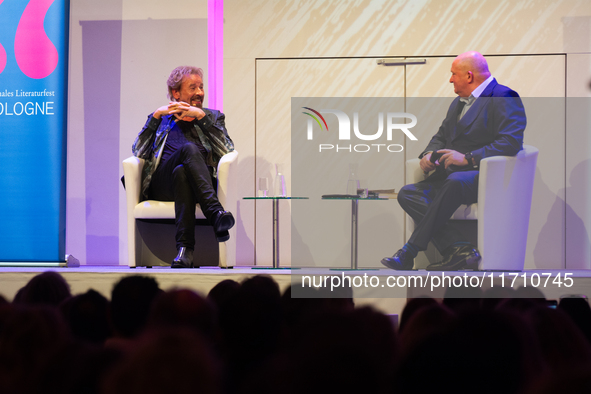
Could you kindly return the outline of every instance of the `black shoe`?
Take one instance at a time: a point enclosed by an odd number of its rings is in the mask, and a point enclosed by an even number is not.
[[[181,247],[178,252],[177,257],[173,261],[170,268],[193,268],[193,250],[185,247]]]
[[[467,244],[469,245],[454,246],[447,248],[444,252],[442,261],[440,262],[429,265],[425,270],[434,271],[455,271],[463,269],[471,269],[478,270],[478,264],[481,260],[481,256],[478,250],[473,245]]]
[[[381,263],[387,267],[396,270],[412,270],[414,266],[414,257],[412,257],[410,253],[403,249],[399,249],[392,257],[388,257],[381,260]]]
[[[235,220],[231,212],[225,211],[220,210],[214,214],[213,219],[213,225],[216,236],[218,242],[225,242],[230,238],[228,230],[232,228],[235,224]]]

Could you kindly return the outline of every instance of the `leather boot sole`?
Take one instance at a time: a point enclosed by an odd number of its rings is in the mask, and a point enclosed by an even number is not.
[[[221,232],[216,232],[216,237],[218,242],[226,242],[228,239],[229,241],[230,236],[228,231],[223,231]]]
[[[469,269],[478,270],[478,266],[481,259],[480,253],[474,248],[471,252],[463,256],[452,256],[447,264],[436,263],[428,266],[425,270],[432,271],[456,271],[464,269]]]
[[[218,242],[224,242],[229,240],[230,236],[228,230],[232,228],[235,224],[235,220],[233,216],[230,212],[225,211],[219,215],[214,226],[214,231],[215,231]]]

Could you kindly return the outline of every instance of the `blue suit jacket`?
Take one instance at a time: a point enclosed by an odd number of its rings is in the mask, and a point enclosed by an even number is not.
[[[472,105],[459,122],[457,122],[459,96],[455,98],[448,110],[447,115],[437,133],[431,140],[421,157],[426,152],[442,149],[452,149],[462,153],[471,152],[476,164],[480,164],[481,159],[492,156],[514,156],[522,149],[523,141],[523,135],[526,125],[526,115],[521,99],[517,93],[505,86],[498,84],[494,78]],[[447,169],[452,171],[473,170],[472,166],[459,167],[451,166]]]

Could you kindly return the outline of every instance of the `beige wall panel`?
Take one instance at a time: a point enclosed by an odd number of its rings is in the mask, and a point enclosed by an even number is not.
[[[204,18],[208,18],[208,0],[175,0],[174,3],[163,0],[122,0],[122,19],[183,19]],[[204,37],[205,41],[208,38]]]
[[[591,244],[590,240],[591,224],[591,211],[590,207],[591,195],[590,178],[591,180],[591,103],[589,81],[591,77],[591,54],[567,55],[567,91],[568,95],[567,104],[567,129],[566,184],[566,269],[591,269]]]
[[[283,165],[287,183],[287,194],[291,195],[291,97],[403,97],[403,69],[396,72],[377,66],[375,59],[305,59],[300,60],[257,60],[256,141],[256,176],[274,178],[274,164],[279,163]],[[335,254],[334,261],[321,261],[327,266],[345,266],[349,264],[350,250],[347,242],[350,238],[350,203],[346,202],[341,206],[335,208],[340,202],[335,202],[329,209],[336,209],[335,214],[328,214],[327,218],[315,218],[320,223],[329,223],[318,228],[324,231],[343,232],[343,243]],[[256,241],[257,265],[270,265],[272,258],[272,241],[271,202],[260,200],[257,204],[257,237]],[[280,257],[282,265],[289,265],[291,256],[290,241],[291,237],[290,204],[306,204],[306,201],[289,202],[283,200],[280,204]],[[342,190],[332,190],[332,193],[344,193],[349,169],[345,168],[334,177],[342,177]],[[362,218],[372,218],[371,208],[363,206],[366,216],[360,218],[360,235],[363,227]],[[379,260],[367,262],[375,266],[379,265]],[[386,256],[395,252],[388,246]],[[402,168],[391,172],[402,175]],[[398,209],[392,208],[396,211],[393,215],[402,216]],[[390,187],[401,185],[402,177],[396,184]],[[400,234],[396,243],[403,241]],[[399,163],[403,165],[402,155]]]
[[[510,87],[519,93],[521,97],[564,97],[565,93],[564,71],[565,67],[565,57],[560,55],[542,56],[497,56],[484,53],[489,65],[489,69],[498,82]],[[426,64],[408,65],[407,80],[407,97],[456,97],[453,88],[449,81],[451,75],[450,68],[455,56],[447,57],[426,57]]]
[[[498,82],[509,87],[518,92],[521,97],[553,97],[560,98],[565,96],[565,59],[565,55],[539,55],[535,56],[486,56],[489,65],[489,69]]]
[[[566,75],[567,97],[591,97],[591,54],[567,54],[567,71]]]
[[[587,53],[591,52],[591,16],[588,11],[584,13],[577,13],[577,16],[565,16],[562,18],[563,26],[563,34],[564,48],[563,52],[570,54],[583,53]]]
[[[458,1],[454,0],[393,1],[321,1],[227,0],[225,4],[226,36],[233,38],[226,41],[226,56],[235,58],[252,57],[308,57],[446,55],[459,53],[472,49],[487,53],[510,54],[559,53],[565,51],[565,40],[580,28],[575,18],[591,15],[591,3],[587,0],[487,0]],[[580,51],[581,44],[566,46]]]
[[[235,253],[236,265],[253,265],[255,261],[255,251],[254,247],[255,237],[255,202],[242,200],[242,197],[255,196],[256,191],[255,182],[255,114],[254,108],[255,98],[255,59],[224,59],[224,112],[226,116],[226,125],[229,133],[240,155],[237,168],[239,172],[237,189],[238,191],[237,212],[233,212],[237,222],[230,237],[235,237],[236,250],[228,253]]]
[[[591,177],[591,98],[568,98],[567,103],[567,128],[566,183],[564,192],[566,204],[566,268],[573,269],[591,269],[591,243],[590,239],[591,227],[591,211],[590,207],[591,195],[590,181]]]
[[[564,239],[565,235],[564,198],[565,125],[564,103],[565,81],[565,59],[563,55],[549,56],[493,56],[487,57],[490,69],[497,81],[514,89],[523,97],[528,121],[524,142],[537,147],[540,151],[534,189],[525,268],[564,268]],[[442,102],[428,112],[436,115],[420,117],[424,109],[414,107],[412,97],[418,96],[429,97],[429,89],[432,89],[433,97],[446,97],[453,96],[453,88],[449,81],[452,58],[433,59],[429,58],[427,64],[408,66],[407,79],[408,111],[427,122],[417,126],[417,139],[424,142],[423,146],[411,146],[406,153],[411,157],[415,157],[422,152],[431,136],[435,134],[446,112],[447,106]]]
[[[566,133],[565,128],[566,116],[563,98],[535,98],[525,97],[523,100],[528,120],[524,143],[537,147],[540,152],[538,158],[532,201],[525,267],[527,269],[546,268],[557,269],[565,267],[565,164],[566,157],[565,148]]]
[[[444,97],[455,98],[456,94],[454,92],[453,87],[449,82],[451,75],[450,69],[455,56],[444,57],[425,57],[426,63],[424,64],[407,65],[406,83],[407,89],[406,93],[407,97]]]

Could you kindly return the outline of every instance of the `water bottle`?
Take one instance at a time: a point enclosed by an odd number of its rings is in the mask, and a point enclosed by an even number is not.
[[[358,189],[360,188],[360,182],[357,178],[357,172],[358,164],[354,163],[350,163],[349,166],[349,175],[346,194],[351,195],[355,195],[355,197],[358,193]]]
[[[286,197],[287,195],[286,191],[285,178],[282,172],[281,168],[279,164],[276,164],[276,174],[274,184],[274,197]]]

